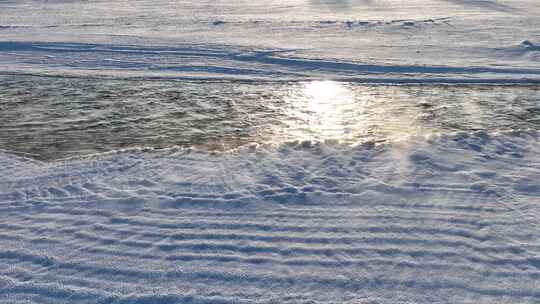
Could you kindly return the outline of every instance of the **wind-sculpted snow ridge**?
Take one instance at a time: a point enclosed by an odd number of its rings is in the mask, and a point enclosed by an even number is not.
[[[204,47],[193,45],[188,45],[181,47],[151,47],[147,46],[67,43],[12,42],[0,42],[0,64],[4,73],[59,76],[131,78],[158,79],[223,80],[242,80],[246,81],[279,80],[284,81],[318,79],[329,79],[353,82],[376,83],[446,83],[529,84],[540,83],[540,69],[533,68],[476,66],[410,65],[373,64],[330,59],[303,58],[294,55],[295,50],[280,49],[268,50],[261,50],[211,46]],[[517,50],[503,51],[509,56],[519,51],[537,52],[536,47],[528,41],[528,45],[521,44]]]
[[[540,209],[540,144],[537,132],[514,132],[499,134],[479,132],[413,139],[382,145],[367,144],[351,147],[327,143],[294,143],[273,147],[246,147],[232,152],[212,153],[187,149],[156,152],[126,151],[87,158],[42,163],[0,152],[0,302],[7,303],[435,303],[535,303],[540,301],[540,228],[537,223]]]

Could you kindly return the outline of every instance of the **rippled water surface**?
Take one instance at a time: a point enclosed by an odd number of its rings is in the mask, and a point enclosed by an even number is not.
[[[539,86],[457,86],[423,85],[377,85],[346,83],[327,81],[301,82],[217,82],[89,79],[22,76],[0,76],[0,148],[24,154],[40,159],[48,160],[134,147],[164,148],[174,146],[197,146],[209,149],[230,149],[247,143],[278,144],[290,141],[317,141],[334,140],[348,144],[367,142],[382,142],[405,138],[409,136],[458,131],[500,131],[530,129],[540,129]]]

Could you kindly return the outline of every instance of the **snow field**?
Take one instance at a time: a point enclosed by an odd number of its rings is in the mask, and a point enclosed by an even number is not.
[[[227,303],[231,302],[330,303],[377,303],[536,302],[540,297],[537,288],[540,278],[540,231],[537,223],[540,188],[537,182],[540,172],[538,136],[536,132],[516,132],[491,136],[487,133],[444,135],[426,139],[418,138],[381,146],[366,145],[351,147],[329,144],[292,143],[276,147],[246,147],[234,152],[214,153],[192,150],[171,150],[158,152],[128,151],[99,156],[43,164],[6,154],[0,156],[4,174],[0,181],[0,240],[0,288],[3,302],[54,303]]]

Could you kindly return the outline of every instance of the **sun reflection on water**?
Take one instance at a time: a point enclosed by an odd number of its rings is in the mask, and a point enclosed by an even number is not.
[[[355,105],[355,97],[350,89],[342,83],[331,81],[315,81],[305,84],[300,92],[299,106],[304,107],[299,114],[302,119],[306,124],[306,128],[313,137],[321,137],[326,139],[333,138],[340,138],[344,139],[350,136],[347,120],[351,119],[352,109]],[[308,133],[305,137],[309,137]]]
[[[370,141],[378,141],[395,140],[408,136],[426,132],[425,128],[421,129],[417,122],[422,114],[418,110],[410,106],[404,107],[398,99],[393,99],[396,95],[393,87],[388,87],[388,94],[379,94],[380,88],[365,87],[361,90],[351,84],[333,81],[311,81],[292,88],[287,94],[285,99],[286,103],[284,117],[286,127],[274,133],[279,134],[278,143],[284,140],[313,141],[325,141],[330,140],[350,144],[355,144]]]

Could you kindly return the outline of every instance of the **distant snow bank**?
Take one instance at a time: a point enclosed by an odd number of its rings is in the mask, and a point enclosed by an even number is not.
[[[41,75],[198,79],[289,80],[322,79],[393,83],[538,83],[540,72],[540,52],[538,48],[540,17],[540,7],[535,0],[491,1],[434,0],[328,1],[250,1],[206,0],[174,2],[160,0],[142,1],[117,0],[105,6],[100,2],[62,1],[46,2],[0,1],[0,71]]]
[[[153,303],[204,302],[357,303],[359,297],[380,303],[412,302],[416,303],[495,302],[536,303],[540,298],[537,287],[540,283],[540,228],[537,224],[540,208],[540,143],[537,131],[490,134],[480,132],[418,138],[386,145],[365,145],[350,147],[333,144],[295,143],[274,147],[248,147],[225,153],[173,149],[159,152],[125,151],[99,156],[48,163],[38,163],[26,158],[0,153],[0,243],[0,288],[5,301],[72,303]]]

